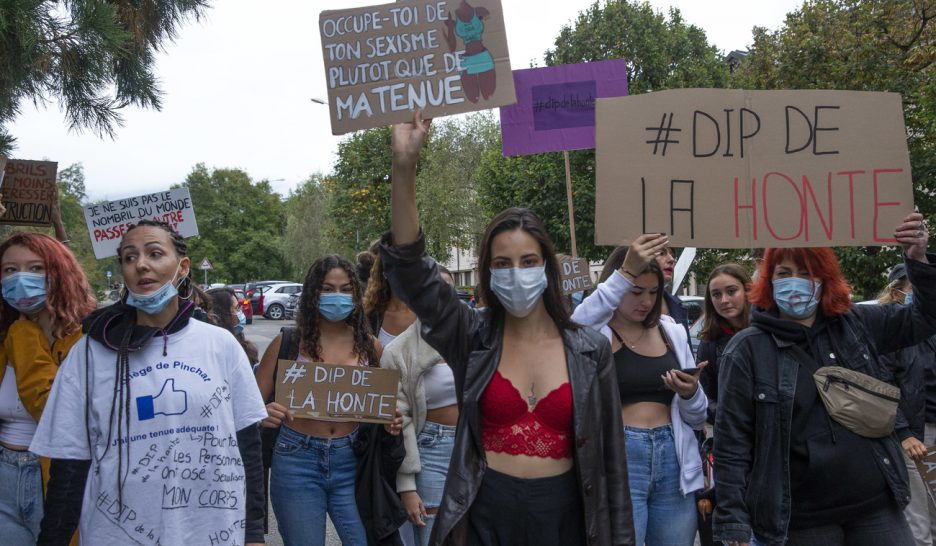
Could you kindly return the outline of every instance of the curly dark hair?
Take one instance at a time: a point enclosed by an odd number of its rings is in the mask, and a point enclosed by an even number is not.
[[[354,308],[350,315],[345,319],[345,323],[354,330],[354,351],[359,363],[366,362],[368,366],[377,367],[380,362],[370,327],[367,322],[364,310],[361,284],[353,264],[341,256],[330,255],[318,259],[311,265],[304,280],[302,292],[297,305],[296,320],[299,336],[301,350],[313,360],[319,360],[321,347],[319,323],[322,319],[319,312],[319,299],[324,279],[328,272],[335,268],[340,268],[346,272],[351,281]]]

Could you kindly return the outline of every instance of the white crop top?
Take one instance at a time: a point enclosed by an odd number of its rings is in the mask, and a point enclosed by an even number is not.
[[[453,372],[447,363],[440,363],[433,366],[426,371],[423,376],[426,399],[426,408],[429,410],[455,405],[457,401],[455,389]]]
[[[0,442],[8,445],[19,446],[29,446],[32,440],[38,424],[27,411],[19,399],[15,374],[13,368],[7,364],[0,388]]]

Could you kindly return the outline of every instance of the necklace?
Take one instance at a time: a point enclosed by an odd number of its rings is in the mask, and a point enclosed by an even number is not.
[[[530,394],[527,398],[528,403],[531,408],[535,406],[537,402],[537,398],[534,391],[534,387],[535,383],[531,382]]]
[[[616,331],[617,330],[612,329],[613,334],[617,337],[618,341],[623,344],[628,346],[631,349],[635,349],[637,343],[641,341],[645,334],[647,330],[642,328],[640,335],[636,340],[632,342],[623,337],[623,335]]]

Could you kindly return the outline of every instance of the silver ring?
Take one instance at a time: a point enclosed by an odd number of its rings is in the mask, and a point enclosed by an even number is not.
[[[918,238],[920,238],[924,236],[924,231],[921,229],[917,231],[916,236]]]

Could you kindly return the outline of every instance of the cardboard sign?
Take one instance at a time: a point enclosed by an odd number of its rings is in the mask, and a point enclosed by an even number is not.
[[[119,243],[129,227],[144,219],[155,220],[167,223],[183,237],[198,236],[198,230],[193,206],[188,188],[177,188],[171,190],[138,196],[84,207],[84,215],[89,231],[95,256],[99,259],[117,255]]]
[[[320,27],[333,135],[412,120],[412,110],[421,109],[425,119],[491,108],[514,103],[516,99],[510,65],[502,7],[499,0],[473,0],[469,3],[453,0],[408,0],[376,6],[321,12]]]
[[[517,98],[517,104],[500,108],[503,154],[507,156],[595,148],[595,105],[598,98],[626,96],[628,92],[626,61],[621,59],[603,61],[520,70],[514,70],[513,75]]]
[[[0,219],[0,224],[23,226],[51,226],[52,204],[57,191],[56,179],[57,169],[57,162],[9,159],[3,168],[2,184],[0,188],[2,195],[2,204],[6,211]]]
[[[929,500],[933,507],[936,508],[936,446],[927,447],[927,453],[922,461],[915,461],[917,469],[925,485]]]
[[[900,95],[889,93],[842,91],[754,91],[711,89],[685,89],[614,99],[599,99],[597,108],[596,243],[613,246],[647,232],[667,233],[673,246],[722,248],[894,245],[893,230],[913,208],[912,181]]]
[[[593,289],[594,285],[591,275],[588,261],[583,258],[575,258],[565,255],[559,255],[560,275],[563,295],[570,295],[574,293]]]
[[[399,370],[354,366],[279,360],[275,388],[277,402],[293,411],[296,417],[332,421],[349,421],[383,423],[392,422],[396,408],[396,396],[400,379]]]

